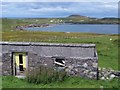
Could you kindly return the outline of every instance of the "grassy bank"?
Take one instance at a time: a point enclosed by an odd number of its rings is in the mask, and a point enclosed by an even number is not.
[[[91,80],[78,77],[71,77],[67,79],[63,82],[56,82],[48,84],[35,84],[29,83],[24,79],[20,79],[10,76],[4,76],[3,79],[3,83],[2,81],[3,88],[101,88],[99,87],[103,86],[103,88],[118,88],[118,79],[114,79],[109,81],[110,80],[105,81],[97,80]]]

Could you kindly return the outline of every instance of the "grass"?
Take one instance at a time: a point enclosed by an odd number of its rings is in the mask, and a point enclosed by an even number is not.
[[[109,81],[109,80],[104,81],[100,80],[91,80],[83,78],[77,77],[70,77],[63,82],[55,82],[47,84],[37,84],[29,83],[24,79],[19,79],[15,77],[11,76],[3,76],[2,80],[3,78],[2,87],[5,88],[100,88],[102,86],[105,88],[118,88],[118,80],[117,78]]]
[[[26,78],[27,82],[37,84],[41,84],[39,83],[46,84],[51,83],[56,81],[59,82],[63,82],[67,77],[68,79],[68,77],[65,71],[64,70],[60,71],[55,71],[54,68],[46,67],[42,65],[39,66],[39,67],[32,69],[34,70],[29,70],[26,76]]]

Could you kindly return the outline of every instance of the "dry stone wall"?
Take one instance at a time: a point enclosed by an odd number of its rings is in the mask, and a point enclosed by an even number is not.
[[[12,62],[13,64],[12,57],[12,53],[15,52],[26,52],[27,54],[28,60],[28,64],[27,68],[30,70],[34,69],[35,68],[41,66],[39,65],[44,65],[48,67],[56,67],[54,62],[56,58],[54,57],[64,57],[65,62],[65,66],[63,67],[58,67],[58,69],[62,68],[66,71],[68,75],[71,75],[85,77],[92,79],[98,79],[98,59],[94,44],[60,44],[42,43],[32,43],[14,42],[0,42],[0,46],[2,46],[2,62],[1,60],[2,66],[2,74],[5,75],[13,75],[13,72],[12,67],[13,69]]]

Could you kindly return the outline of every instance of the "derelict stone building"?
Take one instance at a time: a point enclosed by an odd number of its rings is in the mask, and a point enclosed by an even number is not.
[[[44,65],[50,67],[55,67],[57,64],[57,67],[61,68],[65,68],[65,70],[69,75],[73,75],[78,76],[92,78],[97,79],[98,73],[98,60],[97,53],[95,48],[95,44],[66,44],[48,43],[42,43],[24,42],[0,42],[0,45],[2,48],[1,58],[0,65],[2,65],[2,75],[10,75],[21,76],[25,76],[28,69],[32,69],[41,65]]]

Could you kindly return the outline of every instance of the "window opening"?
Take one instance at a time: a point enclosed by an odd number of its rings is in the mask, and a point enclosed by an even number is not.
[[[55,64],[55,65],[63,67],[65,67],[65,59],[61,58],[56,58],[54,62]]]

